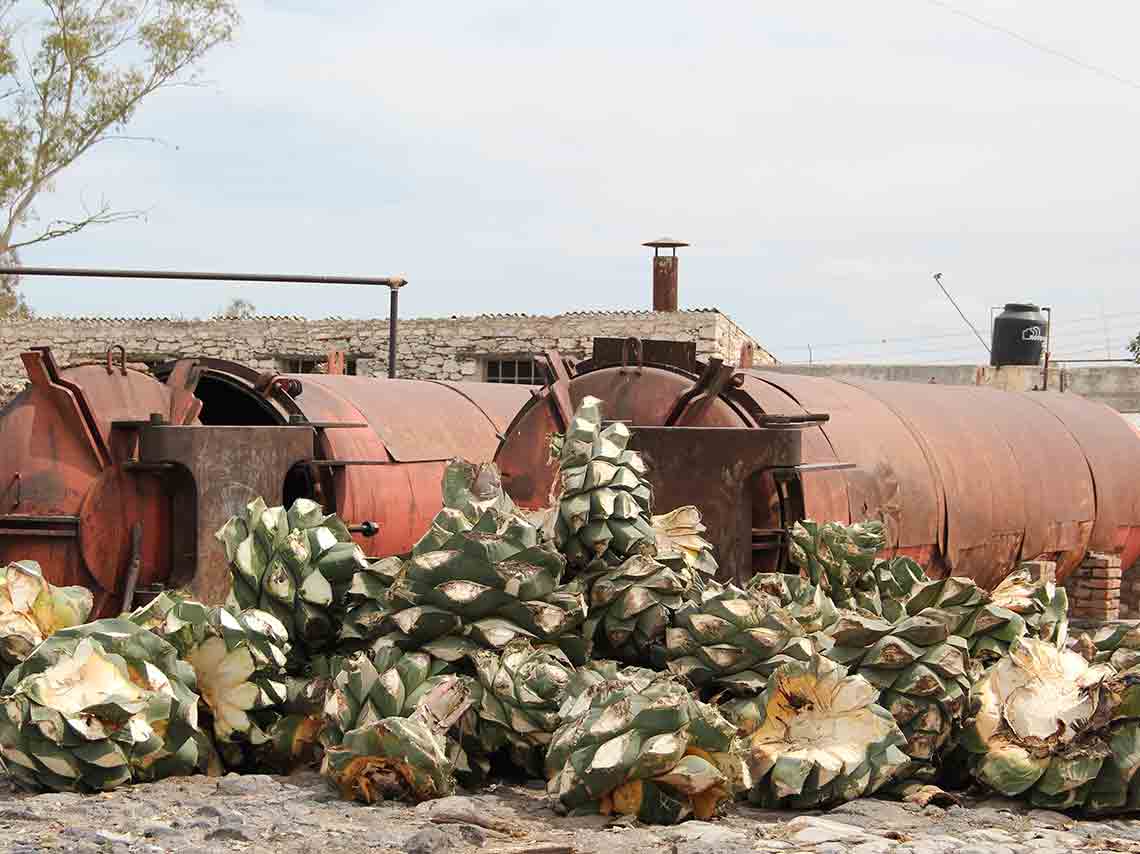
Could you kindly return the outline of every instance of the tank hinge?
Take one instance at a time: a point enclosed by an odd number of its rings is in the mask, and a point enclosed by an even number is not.
[[[733,380],[734,368],[725,364],[720,358],[711,358],[691,388],[677,398],[664,422],[665,427],[675,425],[692,405],[692,420],[697,420],[701,412],[710,405]]]

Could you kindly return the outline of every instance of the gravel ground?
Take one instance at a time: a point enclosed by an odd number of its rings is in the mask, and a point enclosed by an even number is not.
[[[945,809],[871,799],[848,803],[824,814],[760,811],[737,805],[725,819],[713,823],[692,821],[670,828],[648,827],[601,817],[558,818],[549,809],[539,787],[501,785],[469,796],[456,796],[412,807],[384,804],[369,807],[340,800],[318,775],[306,772],[286,779],[264,775],[182,778],[91,796],[64,794],[27,795],[0,788],[0,852],[68,851],[78,854],[273,852],[336,854],[343,852],[486,852],[490,854],[563,854],[593,852],[608,854],[735,854],[775,852],[823,854],[1045,854],[1067,851],[1140,853],[1140,820],[1078,821],[1058,813],[1028,809],[1017,801],[975,801]]]

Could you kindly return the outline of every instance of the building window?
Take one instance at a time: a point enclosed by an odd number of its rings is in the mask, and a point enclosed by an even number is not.
[[[290,356],[276,358],[277,368],[280,372],[288,374],[322,374],[327,373],[327,356]],[[357,358],[345,358],[345,374],[350,375],[357,375]]]
[[[484,378],[486,382],[495,383],[534,385],[541,384],[542,375],[533,357],[515,357],[499,358],[484,359]]]

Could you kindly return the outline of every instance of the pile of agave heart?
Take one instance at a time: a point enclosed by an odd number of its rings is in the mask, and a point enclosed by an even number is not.
[[[560,471],[556,504],[543,512],[522,511],[505,495],[494,465],[453,461],[443,479],[445,506],[410,553],[371,562],[353,541],[344,522],[305,498],[286,509],[255,500],[217,534],[232,569],[232,595],[224,606],[208,606],[173,591],[120,618],[85,622],[92,605],[86,590],[52,587],[32,562],[0,568],[0,753],[5,771],[19,784],[37,790],[92,792],[173,775],[287,771],[307,764],[318,768],[347,799],[419,801],[482,785],[503,762],[545,781],[556,811],[630,815],[656,824],[713,818],[738,798],[771,808],[816,808],[880,792],[937,784],[946,768],[968,768],[973,783],[1049,808],[1104,813],[1140,809],[1140,632],[1111,628],[1078,642],[1068,637],[1065,591],[1020,569],[990,592],[963,578],[930,579],[913,560],[877,558],[884,542],[882,524],[797,523],[791,532],[790,559],[798,575],[759,574],[745,587],[721,583],[698,508],[682,507],[657,515],[646,466],[623,423],[603,425],[600,401],[586,397],[565,434],[551,442]]]

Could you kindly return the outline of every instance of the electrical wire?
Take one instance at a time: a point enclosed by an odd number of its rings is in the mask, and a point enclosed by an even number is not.
[[[978,354],[977,346],[961,347],[944,347],[936,346],[927,348],[909,348],[901,352],[885,352],[880,349],[864,349],[847,351],[840,355],[831,355],[822,360],[815,358],[810,362],[803,360],[783,360],[789,364],[894,362],[903,363],[917,359],[924,363],[942,360],[959,360],[971,354]],[[1052,352],[1055,358],[1065,358],[1070,355],[1080,355],[1088,353],[1104,353],[1104,344],[1099,330],[1090,334],[1060,340],[1054,339]],[[1112,344],[1112,350],[1127,350],[1128,340]],[[1095,346],[1081,346],[1094,340],[1098,342]],[[804,345],[794,349],[806,350]]]
[[[985,19],[952,5],[944,0],[925,0],[930,4],[971,21],[981,26],[1006,35],[1034,49],[1064,60],[1093,73],[1134,89],[1140,90],[1140,83],[1124,76],[1033,40],[1012,29]]]
[[[827,344],[773,343],[770,348],[780,350],[806,350],[810,348],[813,352],[823,352],[866,344],[889,347],[901,343],[962,338],[973,338],[972,332],[958,330],[954,332],[937,332],[926,335],[895,337],[888,333],[877,336]],[[1100,314],[1093,316],[1089,316],[1067,319],[1062,323],[1054,322],[1052,329],[1054,339],[1062,338],[1066,340],[1103,335],[1103,330],[1099,328],[1071,336],[1068,332],[1076,327],[1096,324],[1098,328],[1103,321]],[[1105,316],[1110,319],[1110,328],[1122,327],[1131,328],[1135,325],[1140,332],[1140,325],[1124,318],[1140,317],[1140,311],[1125,311],[1123,312],[1108,312]],[[870,348],[861,348],[862,352]]]

